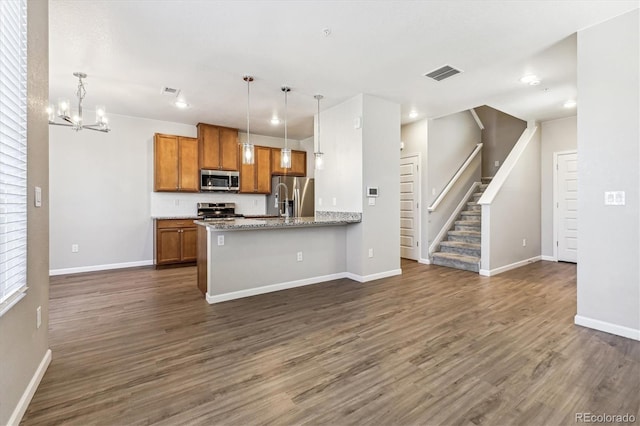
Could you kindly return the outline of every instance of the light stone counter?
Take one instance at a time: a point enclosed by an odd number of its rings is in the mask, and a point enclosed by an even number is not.
[[[314,217],[296,218],[236,219],[232,221],[196,221],[198,228],[198,287],[205,295],[207,302],[215,303],[327,281],[348,277],[346,261],[346,237],[348,230],[362,222],[360,213],[321,214]]]
[[[247,219],[241,218],[228,221],[215,220],[211,221],[203,220],[194,222],[199,225],[206,226],[219,231],[226,231],[249,230],[303,227],[330,226],[351,224],[361,222],[361,217],[317,217],[281,218]]]

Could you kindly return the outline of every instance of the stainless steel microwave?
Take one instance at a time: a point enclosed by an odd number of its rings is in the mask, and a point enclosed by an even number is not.
[[[239,189],[239,172],[235,171],[205,170],[203,168],[200,173],[200,188],[201,192],[217,191],[232,192],[237,192]]]

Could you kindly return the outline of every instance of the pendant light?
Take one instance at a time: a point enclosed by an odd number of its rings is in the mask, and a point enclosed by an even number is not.
[[[247,84],[247,138],[246,142],[242,144],[242,164],[247,164],[249,165],[254,164],[254,146],[250,140],[250,83],[255,79],[249,75],[244,75],[243,79]]]
[[[314,154],[315,160],[315,170],[324,170],[324,161],[323,154],[320,149],[320,100],[323,99],[323,95],[318,94],[313,97],[317,100],[317,150]]]
[[[284,134],[285,138],[284,147],[281,151],[281,155],[280,164],[281,168],[286,169],[291,169],[291,150],[288,146],[287,133],[287,117],[288,97],[288,93],[291,89],[287,86],[282,86],[281,89],[284,93],[285,97],[285,105],[284,128]]]
[[[84,124],[83,119],[83,101],[86,95],[86,91],[83,80],[87,78],[87,74],[82,72],[74,72],[73,74],[78,80],[76,95],[77,101],[77,110],[71,112],[71,105],[68,99],[60,99],[58,103],[57,108],[50,104],[47,109],[49,125],[53,125],[71,127],[74,131],[79,131],[84,129],[97,131],[106,133],[110,131],[106,114],[106,108],[101,105],[96,106],[96,122],[92,124]],[[61,120],[64,122],[56,122],[56,118]]]

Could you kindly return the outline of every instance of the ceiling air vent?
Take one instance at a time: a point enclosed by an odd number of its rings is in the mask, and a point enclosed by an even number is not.
[[[462,71],[452,67],[448,65],[446,65],[424,75],[437,81],[441,81],[452,76],[462,72]]]
[[[163,95],[167,95],[176,96],[179,92],[180,90],[178,89],[165,86],[165,87],[162,88],[161,92]]]

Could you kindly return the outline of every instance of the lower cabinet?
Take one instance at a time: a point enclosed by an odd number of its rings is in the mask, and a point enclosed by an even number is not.
[[[194,263],[197,259],[197,225],[194,224],[192,219],[157,219],[155,222],[155,254],[154,261],[155,265],[165,265],[187,263]]]

